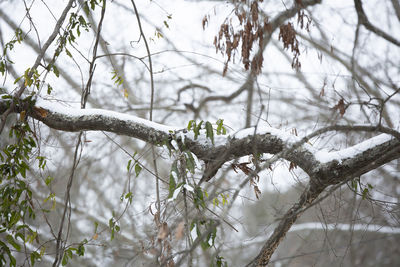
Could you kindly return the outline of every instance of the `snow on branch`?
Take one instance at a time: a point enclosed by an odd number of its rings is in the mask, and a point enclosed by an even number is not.
[[[221,166],[227,161],[244,156],[261,153],[269,153],[292,162],[301,168],[311,177],[317,177],[332,184],[340,182],[345,177],[362,174],[392,160],[400,157],[400,142],[399,133],[390,129],[362,125],[350,126],[337,125],[320,129],[303,138],[292,135],[278,129],[268,127],[243,129],[231,135],[217,136],[214,145],[205,138],[195,138],[192,133],[181,127],[172,127],[157,123],[130,115],[101,109],[75,109],[52,103],[48,101],[39,100],[34,107],[21,103],[12,112],[20,112],[25,111],[27,115],[42,122],[51,128],[64,131],[106,131],[139,139],[152,144],[160,144],[172,138],[178,141],[179,145],[183,145],[200,159],[204,161],[208,170],[206,181],[212,178]],[[354,146],[338,151],[333,152],[319,151],[307,143],[311,138],[329,131],[356,131],[385,132],[393,134],[382,134],[369,139]],[[0,114],[9,108],[10,99],[0,99]]]

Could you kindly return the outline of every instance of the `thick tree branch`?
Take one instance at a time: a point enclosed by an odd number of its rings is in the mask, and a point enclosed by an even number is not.
[[[17,113],[23,111],[29,116],[42,122],[51,128],[59,130],[72,132],[81,131],[106,131],[139,139],[151,144],[158,145],[172,137],[176,138],[178,142],[182,144],[182,135],[185,135],[184,146],[200,159],[219,168],[222,164],[230,160],[244,156],[254,154],[254,147],[257,153],[279,154],[279,158],[289,160],[304,170],[311,178],[318,177],[332,184],[340,182],[339,177],[351,175],[350,169],[355,168],[359,169],[370,164],[390,151],[400,147],[400,134],[396,131],[386,127],[361,125],[348,126],[344,125],[334,125],[320,129],[302,139],[275,128],[268,128],[258,129],[254,135],[254,128],[244,129],[230,136],[215,136],[215,146],[207,138],[200,136],[196,141],[192,133],[187,133],[183,128],[167,126],[129,115],[116,112],[98,109],[89,109],[83,110],[63,107],[59,105],[53,105],[43,101],[39,104],[31,108],[20,101],[20,104],[16,105],[12,112]],[[342,150],[343,154],[337,153],[322,154],[314,148],[306,143],[312,138],[324,133],[332,131],[347,132],[351,131],[374,132],[386,133],[394,136],[391,140],[390,136],[373,138],[353,147]],[[10,100],[0,99],[0,113],[4,112],[9,108]],[[392,156],[385,159],[380,165],[400,156],[400,152],[396,151]],[[332,175],[333,170],[338,174]],[[371,144],[366,146],[365,142]]]
[[[354,0],[355,6],[357,12],[359,23],[360,23],[365,26],[365,28],[372,32],[397,46],[400,46],[400,41],[394,38],[380,29],[374,26],[368,19],[364,11],[361,0]]]
[[[204,175],[208,175],[207,180],[213,177],[223,163],[236,158],[257,153],[264,153],[275,154],[273,161],[282,158],[293,162],[305,171],[310,177],[309,184],[297,203],[287,212],[272,235],[265,244],[257,257],[248,266],[265,266],[269,261],[273,253],[297,219],[304,211],[306,207],[312,203],[326,187],[344,182],[359,176],[400,157],[400,134],[396,131],[380,126],[357,125],[353,126],[337,125],[322,128],[303,138],[299,138],[274,128],[257,129],[256,134],[253,128],[244,129],[230,136],[216,136],[214,145],[204,137],[194,138],[193,134],[177,127],[170,127],[133,116],[110,111],[95,109],[81,110],[56,106],[44,102],[30,108],[28,104],[17,104],[12,111],[17,113],[25,111],[27,115],[40,121],[52,128],[64,131],[106,131],[133,137],[152,144],[160,144],[172,138],[176,139],[179,144],[189,150],[206,163]],[[383,132],[388,133],[371,138],[352,147],[330,153],[322,153],[305,143],[314,137],[330,131],[352,131]],[[0,114],[9,109],[10,100],[0,99]],[[208,172],[212,165],[212,173]]]

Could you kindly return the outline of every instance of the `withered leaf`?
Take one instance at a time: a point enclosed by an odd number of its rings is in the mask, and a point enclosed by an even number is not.
[[[338,110],[341,116],[343,117],[343,116],[345,112],[347,107],[346,106],[344,102],[343,98],[339,100],[337,104],[333,107],[333,109]]]
[[[175,236],[176,240],[179,240],[183,238],[184,234],[185,226],[185,222],[183,221],[181,221],[178,225],[175,231]]]
[[[163,240],[168,236],[169,232],[168,224],[165,222],[164,221],[161,225],[161,226],[158,233],[157,238],[159,240]]]

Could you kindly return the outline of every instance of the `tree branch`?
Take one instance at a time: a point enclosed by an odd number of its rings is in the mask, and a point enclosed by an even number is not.
[[[380,29],[371,24],[366,15],[363,8],[361,0],[354,0],[355,6],[357,12],[358,18],[360,23],[365,26],[365,28],[388,41],[396,45],[396,46],[400,46],[400,41],[394,38]]]
[[[202,160],[211,163],[218,163],[219,167],[227,161],[244,156],[254,154],[254,146],[258,153],[280,154],[278,156],[294,163],[301,168],[311,177],[322,177],[337,180],[339,176],[350,174],[346,169],[354,167],[360,168],[369,164],[379,157],[388,153],[391,149],[400,147],[400,133],[387,127],[363,125],[332,125],[318,130],[303,138],[297,137],[275,128],[261,128],[255,133],[253,128],[248,128],[227,136],[215,136],[215,145],[202,136],[195,140],[192,133],[188,133],[182,128],[168,126],[133,116],[112,111],[97,109],[89,109],[83,110],[65,107],[42,101],[35,106],[30,108],[28,104],[21,101],[13,101],[19,102],[11,112],[17,113],[25,111],[27,115],[42,122],[51,128],[59,130],[72,132],[83,131],[105,131],[132,137],[154,145],[158,145],[166,141],[174,135],[178,142],[182,144],[181,132],[185,135],[184,146]],[[386,133],[396,137],[391,139],[389,135],[372,138],[358,145],[342,150],[342,154],[338,152],[328,153],[322,153],[306,143],[312,138],[331,131],[348,132],[352,131]],[[6,112],[10,104],[10,100],[0,99],[0,113]],[[328,172],[336,170],[339,174],[334,176]],[[400,153],[396,152],[393,158],[398,158]],[[391,160],[389,157],[383,164]]]
[[[28,104],[15,101],[13,103],[18,103],[12,111],[17,113],[25,111],[26,115],[36,119],[52,128],[64,131],[106,131],[133,137],[155,145],[161,144],[173,137],[182,148],[184,143],[185,147],[206,163],[205,174],[207,173],[207,164],[214,165],[215,171],[210,178],[215,175],[216,171],[227,161],[256,153],[267,153],[276,155],[271,159],[272,162],[280,158],[285,159],[294,163],[305,171],[310,177],[309,184],[297,203],[289,209],[272,235],[265,244],[257,257],[248,266],[265,266],[269,261],[273,253],[291,227],[300,215],[304,212],[306,207],[312,203],[326,187],[350,180],[400,157],[400,133],[391,129],[381,126],[354,125],[356,126],[338,125],[329,126],[318,130],[303,138],[299,138],[274,128],[265,128],[259,129],[255,132],[254,128],[247,128],[232,135],[215,137],[215,146],[202,135],[195,140],[193,134],[177,127],[170,127],[133,116],[105,110],[95,109],[81,110],[57,106],[44,102],[30,108]],[[382,134],[369,139],[354,146],[336,152],[326,153],[317,150],[306,143],[312,138],[331,131],[347,132],[352,131],[383,132],[391,134]],[[6,111],[10,104],[10,100],[0,99],[0,113]]]

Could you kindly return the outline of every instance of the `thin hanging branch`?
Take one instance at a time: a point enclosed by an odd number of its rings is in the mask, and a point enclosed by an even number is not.
[[[82,152],[82,138],[84,131],[80,131],[80,132],[77,138],[77,143],[75,147],[75,151],[74,156],[72,169],[68,180],[67,187],[65,194],[65,198],[64,209],[59,228],[56,245],[56,250],[55,259],[53,263],[53,267],[59,266],[64,253],[69,234],[70,227],[71,207],[70,196],[70,192],[74,178],[75,171],[77,168],[80,161],[80,156]],[[101,12],[101,17],[99,22],[98,31],[96,36],[95,43],[93,49],[92,59],[90,63],[89,72],[89,77],[85,87],[82,92],[81,103],[81,109],[85,109],[92,83],[92,79],[95,71],[95,64],[97,52],[103,21],[105,16],[106,4],[106,0],[103,0],[103,4]],[[64,227],[64,222],[68,210],[68,224],[66,236],[64,241],[62,241],[62,235]],[[80,146],[81,148],[80,152],[78,157],[78,153]],[[64,245],[62,249],[61,248],[62,242]]]
[[[151,54],[146,37],[142,28],[140,17],[136,6],[134,1],[132,0],[131,0],[135,13],[137,19],[138,25],[140,32],[141,38],[142,36],[146,47],[147,54],[149,62],[150,83],[151,87],[150,115],[149,118],[151,122],[153,119],[154,94],[154,85],[153,70],[152,63]],[[152,153],[154,169],[156,176],[156,192],[157,204],[158,216],[160,215],[161,205],[160,199],[159,178],[157,164],[156,159],[156,155],[153,145],[152,148]]]

